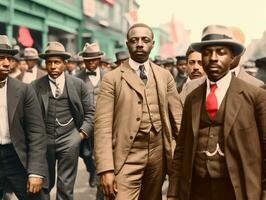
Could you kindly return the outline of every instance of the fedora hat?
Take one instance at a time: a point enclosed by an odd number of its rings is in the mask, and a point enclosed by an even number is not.
[[[93,43],[92,44],[86,43],[84,47],[82,52],[80,54],[83,58],[84,60],[93,59],[100,58],[104,56],[105,55],[104,52],[100,51],[100,49],[98,45],[99,44]]]
[[[38,60],[39,58],[37,50],[34,48],[25,48],[24,51],[24,59],[27,60]]]
[[[43,59],[47,59],[49,57],[54,56],[58,56],[64,58],[62,59],[67,59],[71,57],[71,54],[67,52],[66,52],[64,47],[61,43],[57,42],[48,42],[48,44],[47,45],[44,53],[39,54],[39,57]]]
[[[193,43],[191,45],[193,49],[199,52],[201,52],[203,47],[213,45],[223,45],[230,46],[232,49],[235,56],[241,55],[245,50],[245,47],[239,42],[233,39],[233,35],[231,30],[225,26],[219,25],[209,25],[203,29],[201,42]]]
[[[128,52],[124,51],[120,51],[115,53],[116,58],[116,62],[121,61],[122,61],[129,58],[129,56]]]
[[[73,55],[67,60],[70,62],[75,62],[76,63],[83,62],[83,57],[82,57],[78,55]]]
[[[17,54],[18,52],[18,50],[16,49],[12,49],[9,43],[8,37],[5,35],[0,35],[0,53],[8,54],[13,56]]]

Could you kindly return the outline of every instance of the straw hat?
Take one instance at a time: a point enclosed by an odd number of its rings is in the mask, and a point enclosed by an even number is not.
[[[13,56],[17,54],[18,52],[18,50],[16,49],[12,49],[9,43],[8,37],[5,35],[0,35],[0,53],[8,54]]]
[[[95,59],[103,57],[105,55],[104,52],[100,51],[100,49],[98,45],[99,44],[93,43],[92,44],[86,43],[83,49],[83,50],[80,54],[80,56],[82,56],[84,60],[93,59]]]
[[[24,59],[27,60],[38,60],[39,58],[37,50],[34,48],[25,48],[24,51]]]

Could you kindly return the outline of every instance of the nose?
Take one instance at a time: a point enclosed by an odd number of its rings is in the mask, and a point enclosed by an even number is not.
[[[217,60],[217,55],[215,51],[214,50],[211,54],[211,55],[210,59],[213,60]]]
[[[142,42],[141,37],[137,42],[137,46],[139,47],[143,47],[143,40]]]
[[[54,62],[52,62],[51,65],[51,69],[55,69],[56,67]]]
[[[5,58],[3,64],[3,66],[9,66],[10,64],[10,58]]]

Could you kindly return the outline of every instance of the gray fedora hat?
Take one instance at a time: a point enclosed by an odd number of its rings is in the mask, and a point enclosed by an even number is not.
[[[7,36],[5,35],[0,35],[0,53],[8,54],[13,56],[17,54],[18,52],[18,50],[16,49],[12,49]]]
[[[71,54],[65,51],[65,48],[61,43],[57,42],[48,42],[48,44],[47,45],[44,53],[39,54],[39,57],[43,59],[47,59],[49,57],[54,56],[58,56],[63,58],[64,59],[69,59],[71,56]]]
[[[35,48],[25,48],[24,51],[24,59],[27,60],[37,60],[39,59],[38,52]]]
[[[241,55],[245,50],[245,48],[242,44],[237,41],[233,39],[233,35],[232,32],[228,27],[220,25],[209,25],[203,29],[201,42],[193,43],[191,45],[193,49],[199,52],[201,52],[203,47],[213,45],[223,45],[230,46],[232,49],[235,56]]]
[[[104,52],[100,51],[99,45],[96,43],[91,43],[93,44],[86,43],[84,47],[82,52],[79,55],[83,57],[84,60],[93,59],[101,58],[105,55]]]
[[[125,51],[119,51],[115,53],[116,59],[116,63],[118,61],[122,61],[129,58],[129,53]]]

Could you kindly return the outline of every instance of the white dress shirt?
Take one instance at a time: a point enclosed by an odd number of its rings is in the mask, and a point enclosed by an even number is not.
[[[240,70],[240,66],[238,64],[238,66],[230,70],[230,72],[234,72],[236,77],[238,77]]]
[[[217,87],[215,91],[215,95],[217,99],[218,105],[218,110],[225,96],[230,84],[232,77],[231,71],[230,73],[229,71],[226,75],[216,82],[214,82],[210,81],[207,77],[207,82],[206,99],[210,91],[210,84],[217,84]]]
[[[147,79],[149,74],[150,68],[149,60],[145,61],[147,62],[141,63],[136,62],[130,58],[129,59],[129,64],[132,69],[136,72],[139,77],[140,75],[140,71],[139,67],[140,65],[144,65],[144,73],[145,73],[147,77]]]
[[[58,85],[60,92],[60,94],[62,94],[64,89],[65,83],[65,76],[64,72],[56,79],[54,79],[48,75],[49,79],[55,82],[56,84],[55,86],[55,84],[50,81],[49,82],[52,93],[55,98],[56,96],[56,86],[57,84]]]
[[[32,72],[29,72],[25,71],[23,76],[22,81],[23,82],[28,84],[35,80],[36,80],[37,76],[37,67],[36,65],[32,68]]]
[[[4,87],[0,88],[0,124],[0,144],[2,145],[11,143],[10,133],[9,128],[8,115],[7,98],[7,78]]]
[[[100,69],[98,66],[95,70],[96,74],[96,76],[92,75],[88,76],[91,82],[94,87],[98,85],[98,81],[99,82],[101,77],[100,76]]]

